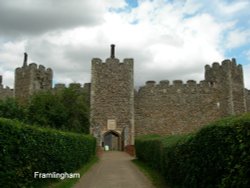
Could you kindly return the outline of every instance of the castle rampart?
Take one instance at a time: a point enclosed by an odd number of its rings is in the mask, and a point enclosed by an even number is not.
[[[180,80],[174,80],[172,84],[167,80],[160,81],[158,84],[154,81],[147,81],[145,86],[141,87],[136,94],[135,99],[135,119],[136,135],[152,133],[157,134],[171,134],[191,132],[201,126],[217,119],[231,115],[238,114],[246,112],[246,104],[245,99],[242,68],[241,65],[237,65],[234,59],[232,61],[228,60],[223,61],[221,64],[214,62],[212,66],[206,65],[205,68],[205,80],[196,83],[194,80],[190,80],[185,83]]]
[[[4,87],[2,83],[2,75],[0,75],[0,100],[4,100],[4,99],[13,97],[13,89],[11,89],[8,87]]]
[[[247,90],[245,90],[246,104],[247,108],[247,112],[250,112],[250,90],[245,89]]]
[[[53,73],[52,69],[33,63],[28,64],[28,56],[25,52],[23,66],[15,69],[15,97],[22,102],[27,102],[28,98],[35,92],[45,90],[52,90],[52,92],[58,92],[65,88],[69,87],[86,94],[90,108],[90,120],[91,126],[90,131],[97,139],[98,146],[102,146],[106,145],[112,147],[109,149],[118,149],[122,150],[128,148],[134,144],[134,135],[153,134],[174,134],[191,132],[213,121],[224,117],[250,112],[250,90],[244,89],[243,73],[242,66],[237,64],[235,59],[229,60],[224,60],[221,64],[217,62],[205,66],[205,77],[203,81],[188,80],[186,83],[181,80],[175,80],[171,82],[168,80],[163,80],[157,83],[156,81],[147,81],[144,86],[140,87],[137,92],[134,88],[134,80],[133,59],[128,58],[121,61],[115,57],[115,46],[111,45],[110,57],[103,61],[98,58],[92,58],[91,79],[91,83],[84,84],[84,86],[78,83],[72,83],[68,86],[58,83],[52,89],[52,81]],[[3,89],[2,78],[0,75],[0,98],[13,95],[13,91],[7,87]]]

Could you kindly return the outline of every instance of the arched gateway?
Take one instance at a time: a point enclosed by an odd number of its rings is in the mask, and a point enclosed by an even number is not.
[[[108,146],[110,150],[121,150],[122,148],[121,135],[115,131],[109,130],[111,131],[106,131],[108,132],[104,133],[103,138],[103,144],[104,146]]]
[[[119,61],[119,59],[115,58],[115,50],[114,45],[111,45],[111,56],[104,62],[100,59],[96,58],[92,59],[91,88],[90,113],[91,129],[91,133],[97,138],[97,142],[98,146],[104,147],[106,145],[113,150],[126,150],[126,148],[131,148],[132,145],[134,145],[134,94],[133,71],[133,59],[126,59],[122,62]]]

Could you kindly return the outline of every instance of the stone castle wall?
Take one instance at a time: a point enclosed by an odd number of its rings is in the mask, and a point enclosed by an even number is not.
[[[208,82],[202,82],[198,84],[194,81],[189,81],[185,84],[176,80],[170,86],[168,81],[162,81],[158,84],[152,81],[147,82],[146,86],[139,89],[135,99],[135,129],[136,135],[151,134],[172,134],[189,132],[194,130],[207,123],[217,119],[222,116],[222,111],[219,105],[219,96],[214,93],[217,93],[217,89]]]
[[[27,64],[27,55],[25,52],[24,62],[22,67],[20,67],[16,68],[15,73],[15,98],[19,101],[23,103],[27,102],[29,97],[33,94],[38,91],[45,90],[50,90],[52,87],[52,83],[53,73],[52,69],[48,68],[46,69],[43,65],[39,65],[39,66],[35,63]]]
[[[211,66],[207,65],[205,67],[205,80],[198,84],[194,81],[191,80],[184,84],[179,80],[174,81],[171,86],[168,81],[161,81],[158,85],[153,81],[148,81],[145,86],[141,87],[136,94],[135,101],[135,129],[136,135],[151,134],[171,134],[191,132],[212,121],[231,115],[235,115],[243,113],[247,111],[246,107],[245,92],[243,78],[242,67],[236,64],[234,58],[232,61],[228,60],[223,61],[221,65],[219,63],[215,63]]]
[[[0,100],[4,100],[4,99],[13,97],[14,93],[12,88],[11,90],[9,87],[4,87],[2,83],[2,75],[0,75]]]
[[[250,90],[247,90],[246,88],[246,94],[245,92],[246,96],[245,94],[246,98],[247,112],[250,112]]]
[[[237,65],[235,59],[230,60],[224,60],[221,64],[217,63],[213,63],[212,67],[208,65],[205,66],[205,80],[215,85],[215,86],[218,90],[220,97],[220,106],[222,107],[224,116],[241,114],[245,112],[246,112],[245,91],[244,84],[242,67],[241,65]]]
[[[179,80],[175,80],[170,84],[166,79],[158,83],[154,81],[149,81],[137,91],[134,90],[133,63],[133,59],[125,59],[121,63],[114,55],[111,49],[111,57],[104,62],[100,59],[96,58],[92,59],[92,66],[91,83],[84,84],[84,86],[78,83],[73,83],[68,86],[86,94],[90,108],[91,133],[98,139],[98,145],[102,145],[104,135],[107,133],[112,132],[111,136],[119,139],[114,139],[121,147],[126,146],[133,145],[134,141],[134,134],[138,135],[149,134],[171,134],[191,132],[213,121],[227,116],[241,114],[246,112],[250,112],[250,90],[245,89],[244,86],[242,66],[237,64],[235,59],[229,60],[224,60],[221,64],[217,63],[205,66],[205,80],[197,84],[196,81],[190,80],[185,83]],[[65,84],[57,84],[52,89],[52,81],[53,73],[52,69],[33,63],[28,65],[27,60],[27,54],[25,53],[23,66],[15,69],[15,91],[8,88],[3,88],[2,79],[0,75],[0,99],[14,95],[20,102],[26,102],[33,93],[43,90],[51,90],[56,93],[66,87]]]
[[[90,88],[91,84],[89,83],[85,83],[82,87],[82,84],[80,83],[70,83],[68,87],[65,85],[67,84],[62,83],[58,83],[56,84],[55,84],[54,88],[51,89],[55,92],[56,92],[60,91],[66,88],[72,88],[76,89],[78,92],[83,93],[90,94]]]
[[[91,115],[90,120],[92,125],[94,126],[92,132],[97,138],[99,134],[99,141],[97,142],[102,142],[104,133],[110,131],[114,131],[119,134],[121,139],[123,139],[118,142],[124,142],[124,146],[128,145],[133,143],[134,125],[134,91],[133,68],[133,59],[126,59],[125,58],[123,62],[119,62],[119,59],[112,57],[103,62],[99,59],[95,58],[92,61],[92,65],[91,92],[90,97],[91,95],[91,108],[90,113]]]

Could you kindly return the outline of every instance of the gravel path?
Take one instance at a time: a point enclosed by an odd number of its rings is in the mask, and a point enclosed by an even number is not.
[[[124,152],[112,151],[108,152],[104,152],[101,156],[100,161],[91,168],[78,182],[73,188],[155,188],[145,175],[130,161],[134,158]]]

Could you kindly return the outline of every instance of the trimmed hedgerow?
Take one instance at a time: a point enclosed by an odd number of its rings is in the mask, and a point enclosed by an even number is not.
[[[96,143],[94,138],[88,135],[64,132],[51,129],[34,127],[22,124],[16,121],[0,118],[0,180],[0,187],[25,187],[30,186],[35,183],[39,183],[39,179],[33,177],[35,172],[47,173],[52,172],[62,173],[65,172],[71,173],[88,162],[95,154]],[[42,178],[40,181],[44,181]]]
[[[136,145],[136,152],[137,158],[146,163],[152,167],[156,169],[159,167],[160,167],[159,158],[161,158],[161,144],[162,144],[161,140],[162,138],[158,135],[147,135],[141,137],[134,142],[136,142],[135,147]],[[148,157],[149,156],[151,157]]]
[[[250,114],[243,116],[225,119],[214,123],[202,129],[195,134],[191,135],[161,137],[155,138],[138,138],[136,141],[136,152],[138,159],[144,161],[152,167],[157,169],[164,175],[166,182],[167,182],[175,187],[230,187],[250,187],[250,121]],[[148,144],[150,147],[147,148]]]

